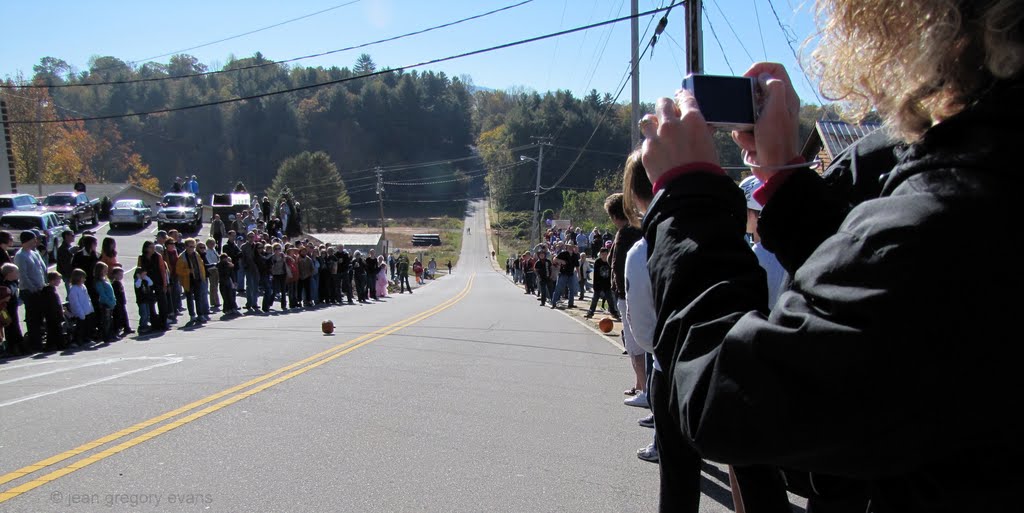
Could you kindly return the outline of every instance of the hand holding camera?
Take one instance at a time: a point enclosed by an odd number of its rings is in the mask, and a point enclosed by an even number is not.
[[[692,74],[683,81],[684,88],[677,93],[676,102],[666,98],[659,99],[656,116],[648,114],[639,122],[645,139],[642,160],[653,184],[670,169],[698,162],[719,163],[711,132],[715,129],[731,130],[733,139],[744,152],[745,158],[757,177],[764,181],[780,167],[785,166],[799,155],[799,100],[783,65],[774,63],[756,63],[741,77],[722,77]]]

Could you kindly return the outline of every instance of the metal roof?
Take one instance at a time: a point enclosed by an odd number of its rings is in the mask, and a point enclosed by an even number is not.
[[[855,125],[840,121],[829,121],[823,120],[816,122],[816,129],[828,153],[830,160],[840,153],[853,143],[877,129],[882,127],[880,123],[868,122]]]
[[[349,233],[317,233],[315,237],[325,243],[329,243],[333,245],[356,246],[377,246],[381,238],[381,234]]]

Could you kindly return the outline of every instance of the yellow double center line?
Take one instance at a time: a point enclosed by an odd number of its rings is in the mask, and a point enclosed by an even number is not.
[[[62,468],[0,493],[0,503],[32,490],[66,475],[182,426],[329,362],[348,353],[428,318],[453,306],[468,295],[475,279],[475,273],[460,293],[441,304],[405,320],[386,326],[274,371],[142,422],[1,476],[0,485],[7,483],[84,453],[230,395],[230,397],[177,420],[166,424]],[[260,385],[243,392],[235,393],[256,384]]]

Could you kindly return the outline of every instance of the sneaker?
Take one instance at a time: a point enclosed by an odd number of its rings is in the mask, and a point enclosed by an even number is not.
[[[588,311],[588,312],[585,316],[585,318],[591,318],[596,314],[592,311]]]
[[[651,428],[655,427],[653,412],[652,414],[638,420],[638,425],[642,427]]]
[[[653,463],[659,463],[660,460],[658,451],[656,446],[653,442],[647,446],[637,451],[637,457],[642,460]]]
[[[643,408],[648,408],[649,406],[646,392],[640,392],[635,395],[624,400],[625,405]]]

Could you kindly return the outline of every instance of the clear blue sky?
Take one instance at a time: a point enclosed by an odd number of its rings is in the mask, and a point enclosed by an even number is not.
[[[345,0],[304,0],[300,2],[277,2],[262,0],[184,0],[153,2],[55,0],[50,2],[7,2],[2,11],[4,42],[0,47],[0,77],[13,77],[19,71],[28,77],[42,56],[60,57],[79,69],[86,69],[91,56],[109,55],[131,61],[199,45],[342,4]],[[354,4],[268,30],[187,52],[213,67],[223,64],[230,55],[243,58],[260,50],[267,58],[278,60],[325,51],[401,34],[512,4],[518,0],[482,1],[455,0],[362,0]],[[629,64],[629,22],[624,22],[567,36],[436,65],[429,68],[453,75],[469,74],[477,85],[497,89],[521,86],[539,91],[567,89],[580,96],[593,89],[614,94]],[[629,0],[535,0],[529,4],[479,20],[362,50],[371,54],[378,65],[396,67],[623,16],[629,14]],[[731,74],[726,57],[738,75],[755,59],[780,61],[788,66],[803,101],[818,102],[796,64],[769,3],[773,3],[783,23],[791,28],[797,47],[814,28],[811,0],[705,0],[706,14],[704,24],[706,73]],[[678,5],[671,13],[667,30],[676,40],[664,37],[641,65],[641,100],[648,101],[673,93],[684,73],[683,49],[684,9]],[[359,50],[297,62],[301,65],[352,66]],[[640,0],[640,12],[665,4],[670,0]],[[725,55],[712,35],[711,24],[718,33]],[[648,23],[648,17],[640,21],[641,34]],[[629,101],[628,86],[619,101]]]

